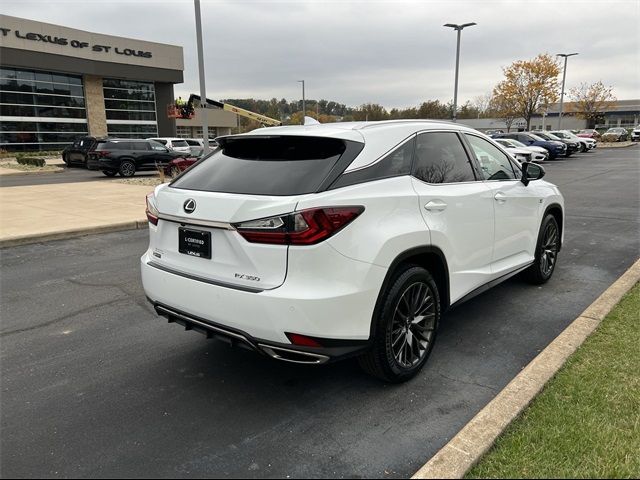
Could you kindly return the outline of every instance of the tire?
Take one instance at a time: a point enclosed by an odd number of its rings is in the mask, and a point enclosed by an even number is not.
[[[135,164],[133,161],[129,160],[123,160],[120,165],[118,173],[123,177],[131,177],[135,174],[136,168]]]
[[[540,229],[536,246],[536,250],[534,262],[524,273],[525,278],[530,284],[539,285],[546,283],[552,276],[556,266],[560,243],[560,230],[557,221],[553,215],[547,214],[543,220]]]
[[[101,172],[108,177],[113,177],[118,173],[117,171],[113,171],[105,170]]]
[[[587,146],[585,144],[581,144],[581,153],[586,153],[587,151]]]
[[[373,317],[375,332],[372,345],[368,351],[359,357],[359,362],[364,371],[387,382],[400,383],[413,378],[424,366],[433,348],[440,319],[440,299],[437,286],[431,274],[424,268],[414,265],[408,265],[396,273],[381,297]],[[416,321],[421,316],[422,320]]]

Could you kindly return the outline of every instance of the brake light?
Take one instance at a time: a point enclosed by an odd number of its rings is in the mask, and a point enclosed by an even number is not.
[[[155,200],[154,193],[151,193],[146,196],[146,215],[149,222],[154,225],[157,225],[158,223],[159,212],[155,204]]]
[[[345,207],[328,207],[314,208],[280,216],[239,223],[234,225],[240,235],[250,242],[255,243],[289,245],[311,245],[316,244],[330,237],[345,227],[361,214],[364,210],[364,206],[347,206]]]
[[[112,152],[104,150],[100,150],[93,152],[99,157],[103,157],[103,158],[108,156]]]

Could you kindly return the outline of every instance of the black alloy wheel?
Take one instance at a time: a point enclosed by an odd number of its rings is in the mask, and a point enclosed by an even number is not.
[[[409,380],[417,374],[425,364],[433,348],[440,318],[441,307],[438,289],[433,277],[425,268],[411,264],[400,267],[380,296],[373,316],[374,332],[370,349],[359,358],[360,365],[368,373],[388,382],[399,383]]]
[[[547,282],[551,277],[556,267],[558,254],[560,249],[560,240],[561,236],[558,224],[554,216],[549,213],[543,220],[539,234],[534,262],[525,272],[525,277],[530,283],[537,284],[542,284]]]

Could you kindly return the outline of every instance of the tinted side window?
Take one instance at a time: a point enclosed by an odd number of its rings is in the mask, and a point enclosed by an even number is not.
[[[368,167],[341,175],[331,187],[333,189],[365,182],[410,174],[414,148],[414,137],[394,150],[376,163]]]
[[[468,182],[476,180],[471,163],[457,134],[452,132],[432,132],[418,135],[416,145],[416,157],[413,169],[413,175],[420,180],[429,183],[449,183]]]
[[[465,134],[480,165],[484,176],[486,180],[511,180],[516,178],[514,171],[508,156],[501,151],[496,147],[485,139],[472,135]]]

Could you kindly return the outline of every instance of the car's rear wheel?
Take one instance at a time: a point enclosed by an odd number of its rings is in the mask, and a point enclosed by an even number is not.
[[[125,160],[121,162],[119,169],[119,174],[123,177],[132,177],[135,173],[136,169],[135,164],[133,161],[129,160]]]
[[[433,348],[440,317],[440,299],[436,283],[430,273],[424,268],[414,265],[408,265],[397,273],[381,298],[380,307],[374,314],[375,334],[371,348],[359,358],[360,364],[365,371],[386,381],[397,383],[409,380],[419,372],[426,362]]]
[[[530,283],[539,285],[547,282],[551,277],[555,269],[558,254],[560,247],[560,231],[557,221],[553,215],[548,214],[544,219],[541,226],[536,247],[536,252],[534,262],[525,272],[525,277]]]
[[[117,171],[105,170],[101,172],[103,173],[103,174],[109,177],[113,177],[118,173]]]

